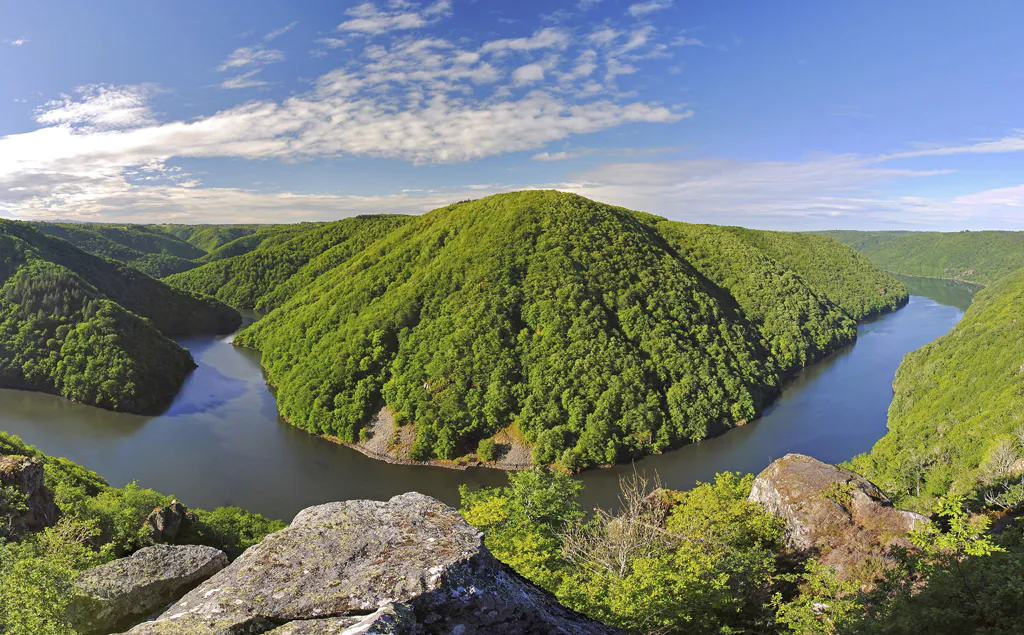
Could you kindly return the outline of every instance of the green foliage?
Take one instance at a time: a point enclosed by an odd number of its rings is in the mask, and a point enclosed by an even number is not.
[[[190,354],[169,339],[167,335],[230,331],[241,322],[238,314],[212,299],[198,298],[168,286],[126,266],[84,253],[61,239],[47,237],[26,224],[0,221],[0,386],[49,392],[86,404],[141,413],[155,412],[166,406],[194,366]]]
[[[666,499],[651,496],[642,479],[624,483],[623,509],[615,514],[603,513],[584,521],[575,500],[581,486],[558,472],[535,470],[511,475],[509,486],[470,492],[463,488],[462,512],[468,522],[484,531],[486,544],[497,557],[525,577],[554,593],[561,602],[587,615],[634,633],[691,633],[768,632],[772,619],[771,598],[782,531],[780,522],[746,500],[753,478],[721,473],[714,484],[699,484],[692,492],[666,494]]]
[[[583,515],[576,500],[583,486],[564,474],[539,468],[509,474],[509,486],[500,488],[486,488],[471,492],[465,485],[460,488],[462,514],[469,523],[485,532],[485,544],[494,555],[528,579],[549,590],[556,588],[567,564],[561,556],[561,536],[570,524],[579,522]]]
[[[86,252],[125,263],[154,277],[161,277],[193,268],[198,265],[192,260],[204,256],[205,252],[173,236],[139,225],[125,226],[101,224],[36,223],[32,226],[46,235],[64,239]]]
[[[862,253],[883,269],[900,274],[961,280],[987,285],[1024,268],[1024,232],[990,231],[966,231],[953,233],[892,231],[886,232],[833,231],[821,233],[837,239]]]
[[[839,307],[856,320],[895,310],[904,305],[910,298],[903,284],[877,267],[866,257],[851,249],[845,249],[832,238],[807,234],[760,231],[741,228],[728,228],[741,239],[759,248],[768,256],[794,271],[820,295]]]
[[[978,293],[961,322],[948,334],[905,356],[894,381],[895,396],[889,410],[888,432],[868,454],[855,458],[852,466],[895,497],[901,505],[928,510],[935,499],[951,492],[966,493],[998,483],[1011,475],[1013,463],[1023,455],[1020,448],[1024,436],[1024,372],[1024,333],[1017,323],[1024,301],[1024,271],[1003,279]],[[999,459],[994,461],[994,450],[1000,445]]]
[[[861,635],[933,633],[937,635],[1007,635],[1020,632],[1020,616],[1024,611],[1024,547],[1021,523],[1011,526],[996,536],[988,535],[989,519],[985,516],[968,514],[963,498],[949,497],[938,502],[934,509],[936,522],[915,534],[912,540],[918,548],[910,551],[900,550],[895,554],[898,564],[877,587],[861,594],[859,599],[865,610],[844,632]]]
[[[477,447],[476,453],[479,459],[486,462],[494,461],[497,456],[497,446],[493,438],[485,438],[480,441]]]
[[[254,234],[263,229],[271,227],[252,224],[248,225],[197,225],[159,224],[146,226],[146,229],[166,234],[186,243],[205,253],[210,253],[227,244],[240,238]]]
[[[239,556],[248,548],[258,543],[267,535],[285,528],[286,524],[281,521],[269,519],[261,515],[252,513],[237,507],[220,507],[212,511],[198,509],[193,510],[199,520],[191,530],[191,534],[181,540],[186,543],[207,545],[222,550],[233,560]]]
[[[196,293],[214,296],[232,306],[268,310],[280,305],[296,291],[313,283],[321,274],[344,263],[389,231],[407,221],[409,217],[395,216],[360,216],[327,224],[287,226],[264,230],[227,244],[211,254],[209,263],[199,268],[167,278],[168,283]],[[228,256],[237,252],[237,257]]]
[[[44,463],[46,485],[53,493],[62,517],[56,526],[12,540],[0,534],[0,633],[7,635],[75,635],[68,621],[67,612],[71,586],[80,571],[129,554],[145,545],[142,524],[155,507],[167,504],[172,498],[131,484],[124,488],[112,488],[96,474],[67,460],[43,455],[17,438],[0,431],[0,455],[13,454],[40,458]],[[211,511],[194,510],[198,517],[190,535],[179,537],[183,543],[207,545],[222,549],[233,559],[271,532],[284,528],[284,523],[228,506]]]
[[[804,367],[855,339],[857,334],[855,320],[827,298],[818,294],[796,271],[778,262],[751,241],[749,231],[717,226],[664,222],[658,226],[667,240],[688,261],[714,283],[728,290],[750,320],[756,323],[781,369],[791,371]],[[814,255],[809,252],[800,257],[810,259]]]

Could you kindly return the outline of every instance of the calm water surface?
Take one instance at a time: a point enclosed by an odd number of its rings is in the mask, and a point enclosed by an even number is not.
[[[168,411],[159,417],[146,417],[108,412],[37,393],[0,390],[0,427],[51,455],[64,456],[96,471],[117,487],[136,479],[142,486],[173,494],[189,505],[207,508],[231,504],[288,521],[300,509],[327,501],[358,498],[385,499],[414,489],[457,505],[459,485],[485,486],[505,484],[504,473],[483,469],[464,471],[384,464],[281,423],[260,369],[258,354],[232,346],[230,338],[181,339],[199,364]],[[827,462],[838,462],[868,450],[884,433],[893,377],[903,355],[948,332],[960,318],[975,288],[932,280],[905,279],[914,294],[905,309],[861,325],[857,342],[801,373],[785,387],[782,395],[760,420],[707,441],[637,462],[635,468],[650,473],[657,472],[666,487],[684,489],[723,470],[756,472],[787,452],[807,453]],[[584,473],[580,478],[587,486],[583,504],[611,506],[616,499],[618,477],[635,469],[628,465]]]

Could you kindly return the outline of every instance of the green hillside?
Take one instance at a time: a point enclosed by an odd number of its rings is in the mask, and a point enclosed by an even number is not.
[[[729,228],[739,237],[762,250],[769,256],[791,268],[826,298],[858,320],[894,310],[906,303],[908,295],[904,285],[875,266],[872,261],[853,250],[837,248],[836,242],[828,237],[806,234],[751,230],[742,228]]]
[[[245,225],[193,225],[171,224],[146,225],[145,228],[166,234],[191,245],[204,253],[209,253],[237,239],[254,234],[262,228],[269,227],[255,224]]]
[[[574,469],[619,461],[692,441],[756,416],[778,390],[780,376],[855,337],[852,318],[897,307],[907,298],[903,286],[836,241],[814,237],[808,239],[692,234],[689,226],[555,192],[521,192],[452,205],[419,217],[356,219],[330,224],[281,245],[210,264],[171,278],[174,283],[243,306],[278,308],[238,336],[237,343],[260,349],[283,416],[299,427],[351,441],[382,402],[416,430],[413,457],[451,459],[475,450],[477,442],[513,424],[534,447],[534,460]],[[317,256],[288,277],[293,265],[283,258],[306,240]],[[374,239],[357,252],[352,227],[372,228]],[[319,253],[321,237],[336,234],[344,238],[337,247]],[[713,252],[728,242],[730,255],[715,264]],[[824,277],[815,269],[815,258],[831,270]],[[853,278],[835,285],[833,275]]]
[[[856,323],[852,317],[826,298],[820,295],[800,276],[745,240],[731,228],[670,222],[659,223],[660,231],[679,254],[713,282],[729,291],[747,316],[757,324],[773,355],[783,370],[789,371],[803,367],[857,338]]]
[[[1024,232],[990,231],[945,233],[933,232],[885,232],[832,231],[819,233],[832,237],[864,254],[883,270],[901,274],[951,279],[988,285],[1006,275],[1024,268]]]
[[[391,230],[410,219],[404,216],[362,216],[320,225],[305,224],[270,232],[260,232],[229,243],[213,253],[211,258],[243,241],[248,248],[235,257],[220,258],[193,270],[167,278],[168,283],[193,292],[213,296],[232,306],[265,310],[276,307],[297,290],[309,285],[322,273],[340,265]],[[256,244],[250,246],[251,239],[260,239]]]
[[[198,265],[193,260],[205,256],[204,252],[181,240],[160,232],[155,232],[141,226],[124,226],[99,224],[43,223],[37,223],[33,226],[45,234],[67,240],[81,249],[92,254],[120,261],[155,277],[161,277],[193,268]]]
[[[903,499],[903,503],[926,508],[930,499],[953,489],[962,493],[999,477],[999,462],[1011,465],[1018,460],[1024,437],[1024,331],[1019,320],[1024,310],[1024,270],[1002,279],[977,294],[961,322],[950,333],[905,357],[894,382],[895,396],[889,411],[889,431],[869,454],[855,459],[856,467],[889,492]]]
[[[172,288],[129,267],[85,253],[64,240],[48,237],[27,224],[0,220],[0,386],[54,393],[77,402],[108,408],[143,413],[157,411],[171,399],[194,366],[191,356],[167,336],[229,332],[241,324],[238,313],[211,299],[202,299]]]

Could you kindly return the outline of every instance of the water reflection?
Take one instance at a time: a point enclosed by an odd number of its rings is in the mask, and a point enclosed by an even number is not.
[[[266,388],[256,352],[232,347],[229,337],[182,340],[200,364],[166,414],[154,418],[98,410],[39,393],[0,390],[0,428],[17,435],[49,454],[67,457],[97,471],[116,486],[137,479],[141,485],[174,495],[195,506],[237,505],[285,520],[304,507],[333,500],[357,498],[384,499],[413,489],[456,505],[459,485],[483,486],[504,484],[504,473],[480,468],[463,472],[438,468],[388,465],[307,434],[279,421],[273,397]],[[963,314],[949,297],[932,290],[938,301],[916,295],[905,309],[861,326],[859,341],[797,375],[786,387],[781,397],[760,420],[716,438],[638,462],[637,469],[658,472],[667,487],[686,488],[723,470],[757,471],[786,452],[803,452],[834,463],[867,450],[885,431],[886,410],[891,399],[891,380],[903,355],[947,332]],[[587,486],[585,505],[611,505],[617,498],[617,478],[634,468],[628,465],[585,473],[580,478]]]

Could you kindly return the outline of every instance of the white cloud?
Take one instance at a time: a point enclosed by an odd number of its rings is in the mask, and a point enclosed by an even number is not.
[[[256,79],[256,76],[261,73],[262,69],[257,68],[226,79],[220,83],[220,87],[226,89],[242,89],[247,88],[268,86],[269,82],[262,80]]]
[[[512,51],[518,52],[533,51],[541,49],[555,49],[564,50],[569,44],[571,39],[567,32],[560,29],[551,27],[540,30],[529,37],[501,39],[488,42],[481,47],[481,53],[498,53]]]
[[[348,22],[377,21],[350,24],[349,34],[320,44],[348,47],[340,66],[314,80],[307,91],[283,99],[251,102],[186,121],[165,121],[151,111],[152,86],[91,86],[43,106],[36,114],[41,129],[0,138],[0,213],[62,216],[112,212],[115,201],[146,200],[153,210],[161,197],[191,202],[208,190],[187,174],[169,167],[179,160],[206,158],[274,159],[288,162],[340,157],[384,158],[423,164],[469,161],[511,152],[538,151],[551,143],[632,123],[672,123],[692,115],[679,107],[648,103],[620,92],[609,82],[658,50],[650,26],[627,34],[591,35],[591,46],[559,28],[538,29],[531,36],[472,43],[411,35],[399,25],[410,24],[407,14],[425,22],[437,21],[452,11],[448,1],[421,6],[405,0],[393,0],[386,5],[365,3],[349,10]],[[291,26],[269,33],[257,44],[236,49],[219,67],[232,73],[220,86],[234,89],[268,86],[260,74],[266,65],[284,60],[284,52],[264,46]],[[222,189],[217,196],[224,206],[251,195]],[[370,40],[350,35],[383,33],[396,32]],[[553,152],[550,158],[568,158],[568,153]],[[526,95],[512,89],[517,86],[530,87]],[[603,66],[608,84],[598,81]]]
[[[949,146],[929,146],[914,150],[899,152],[887,155],[885,159],[898,159],[937,156],[946,156],[964,154],[977,154],[1010,153],[1024,151],[1024,131],[1017,131],[1016,135],[993,140],[981,141],[973,144]]]
[[[276,29],[264,35],[263,40],[266,42],[270,42],[274,40],[282,35],[286,33],[299,24],[297,20],[285,26],[277,29]]]
[[[654,12],[666,9],[672,6],[672,0],[650,0],[652,1],[632,4],[628,7],[627,12],[634,17],[639,17],[647,15]]]
[[[23,38],[17,38],[19,39],[7,40],[2,41],[8,44],[13,47],[20,47],[27,43],[30,40]]]
[[[528,64],[518,68],[512,73],[512,78],[516,86],[522,86],[538,82],[544,80],[544,70],[542,66],[538,64]]]
[[[371,35],[377,35],[392,31],[397,31],[417,29],[428,25],[451,12],[451,0],[439,0],[419,11],[407,11],[411,3],[404,2],[395,4],[392,10],[379,10],[373,2],[366,2],[350,9],[345,13],[352,18],[338,25],[338,30]]]
[[[283,61],[285,57],[282,51],[271,49],[264,49],[261,47],[243,47],[236,49],[216,70],[223,71],[253,66],[263,66],[273,63]]]
[[[149,104],[149,97],[160,89],[152,85],[128,86],[88,85],[75,88],[76,98],[69,95],[62,95],[61,99],[49,101],[36,111],[35,120],[42,125],[68,125],[77,126],[93,131],[111,130],[141,126],[155,123]]]
[[[547,162],[551,162],[567,160],[580,156],[579,154],[563,151],[551,153],[547,151],[535,154],[530,158],[535,161]]]
[[[681,35],[671,42],[672,46],[695,46],[702,47],[706,46],[704,42],[698,38],[694,38],[683,35]]]
[[[881,167],[876,159],[853,156],[835,156],[818,160],[794,162],[751,162],[710,159],[652,162],[619,162],[606,164],[572,175],[573,181],[560,186],[588,197],[681,220],[785,229],[805,229],[888,224],[918,227],[943,222],[952,223],[965,218],[966,205],[961,202],[929,201],[925,204],[883,195],[876,188],[899,179],[923,178],[948,174],[947,170],[912,170]]]

